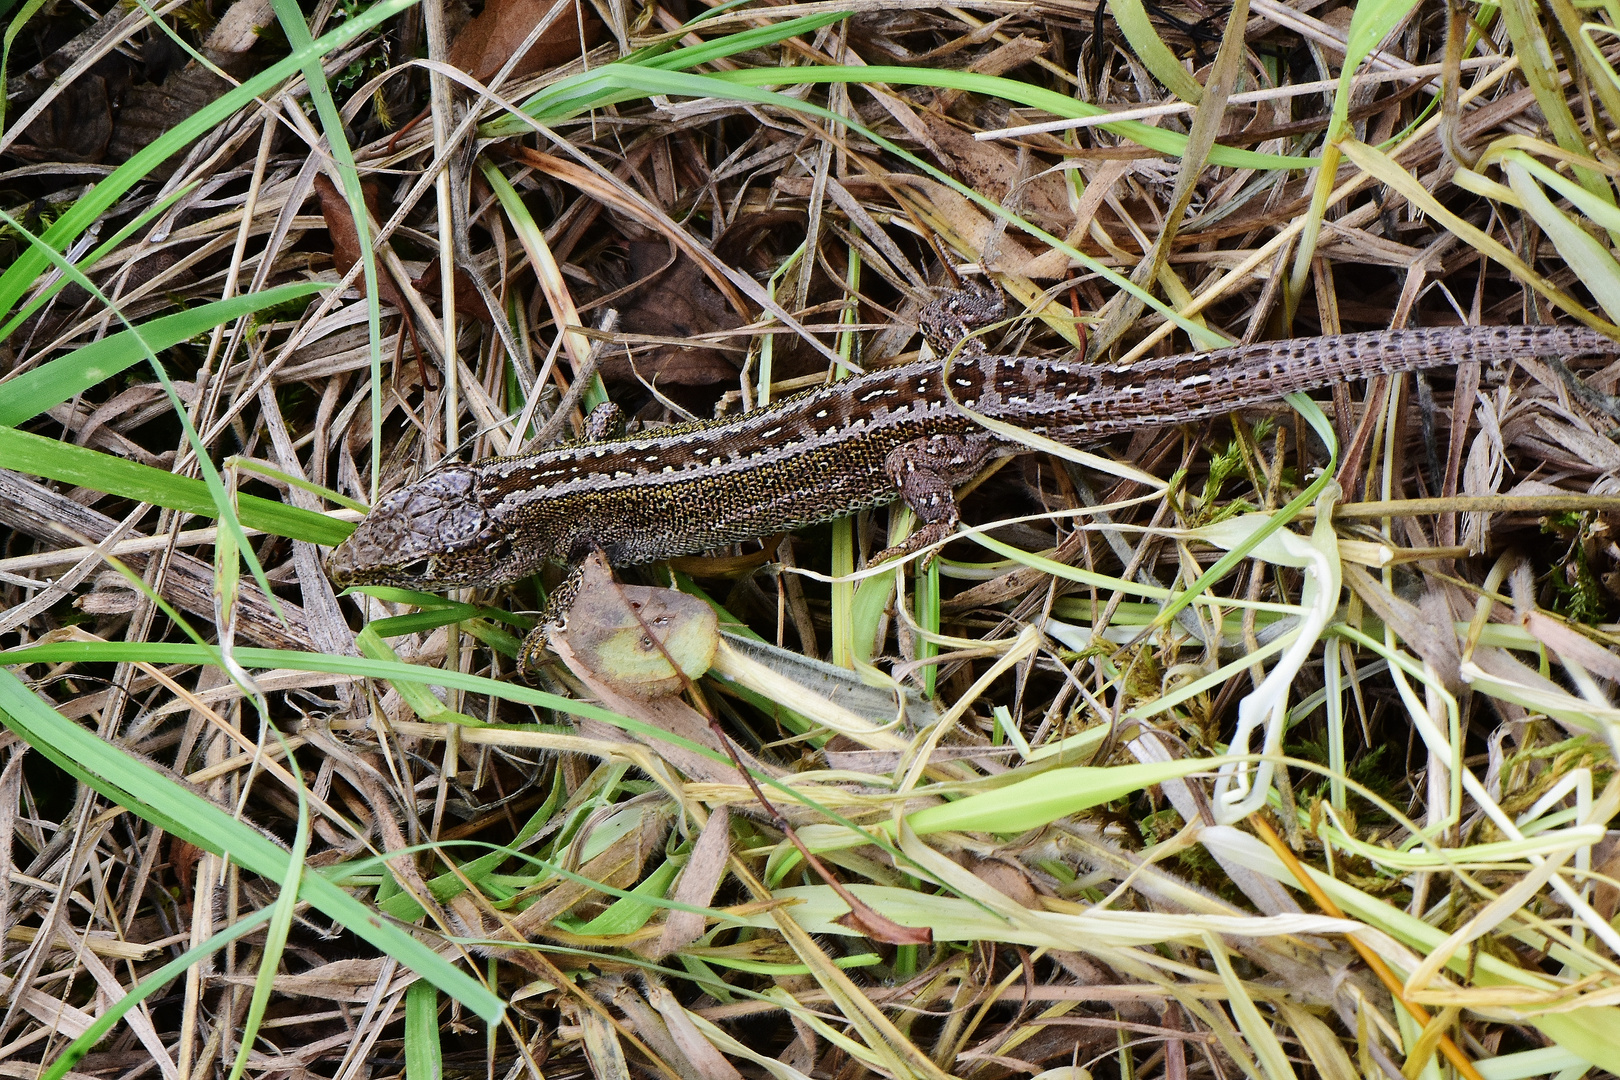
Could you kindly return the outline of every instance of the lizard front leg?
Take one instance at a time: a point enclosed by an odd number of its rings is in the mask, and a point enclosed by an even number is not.
[[[966,435],[944,434],[916,440],[898,446],[885,457],[884,470],[904,501],[918,517],[922,526],[903,541],[880,552],[871,561],[875,563],[908,556],[949,536],[960,522],[960,512],[953,490],[975,475],[993,455],[998,440],[986,432]]]
[[[551,650],[550,645],[551,635],[566,631],[568,616],[577,597],[583,576],[584,565],[582,561],[570,564],[562,581],[548,595],[535,626],[525,638],[519,650],[518,659],[520,672],[536,669],[543,663],[543,654]]]

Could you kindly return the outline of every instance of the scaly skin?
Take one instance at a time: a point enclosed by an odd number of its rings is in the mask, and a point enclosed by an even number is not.
[[[448,465],[385,497],[326,563],[337,585],[385,584],[428,591],[507,583],[535,573],[546,563],[573,565],[599,547],[613,565],[632,565],[692,553],[777,532],[794,530],[905,498],[925,525],[896,555],[949,535],[959,519],[952,491],[995,457],[1022,452],[1022,445],[982,428],[964,409],[1067,443],[1081,443],[1127,430],[1193,421],[1341,381],[1475,360],[1490,364],[1528,355],[1568,356],[1617,351],[1614,341],[1586,328],[1512,326],[1417,329],[1279,341],[1146,361],[1124,367],[990,355],[965,335],[961,294],[930,307],[924,330],[941,351],[956,349],[954,362],[922,361],[854,377],[730,420],[679,425],[652,433],[559,446],[535,454]]]

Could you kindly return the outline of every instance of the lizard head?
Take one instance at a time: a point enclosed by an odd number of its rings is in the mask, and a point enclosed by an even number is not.
[[[452,464],[382,498],[348,538],[331,553],[325,564],[328,577],[338,586],[385,585],[429,591],[504,583],[534,572],[536,566],[518,565],[530,561],[515,557],[510,537],[492,523],[476,469]]]

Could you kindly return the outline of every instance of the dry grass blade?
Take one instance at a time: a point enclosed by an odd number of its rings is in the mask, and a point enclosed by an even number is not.
[[[604,397],[645,434],[690,417],[727,416],[911,356],[929,288],[965,276],[1003,289],[1011,312],[983,343],[1033,360],[1087,350],[1111,366],[1232,342],[1422,325],[1577,323],[1620,337],[1619,25],[1614,5],[1341,0],[1200,5],[638,5],[512,0],[418,9],[408,0],[342,7],[240,2],[139,11],[23,3],[6,28],[6,122],[0,142],[0,723],[0,1073],[39,1077],[361,1076],[1187,1079],[1620,1077],[1620,703],[1620,368],[1611,357],[1522,356],[1497,371],[1476,363],[1071,447],[984,416],[1026,453],[960,492],[965,524],[914,574],[871,560],[910,523],[880,511],[601,579],[636,614],[614,625],[579,608],[541,671],[520,672],[521,641],[557,576],[442,597],[378,586],[338,593],[320,561],[378,493],[442,464],[605,430]],[[634,679],[603,673],[614,649],[682,662]]]

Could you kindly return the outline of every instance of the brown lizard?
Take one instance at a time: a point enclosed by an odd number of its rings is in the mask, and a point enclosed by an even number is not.
[[[948,362],[923,360],[850,378],[733,419],[682,424],[636,435],[596,439],[517,456],[446,465],[383,498],[327,561],[328,574],[339,586],[378,584],[428,590],[504,584],[535,573],[548,562],[574,567],[599,548],[613,565],[640,564],[807,526],[903,499],[921,518],[922,528],[879,558],[909,554],[952,533],[960,520],[953,490],[995,458],[1025,452],[1025,445],[985,429],[966,410],[1072,445],[1143,427],[1194,421],[1336,382],[1474,360],[1490,363],[1534,355],[1570,356],[1617,351],[1616,343],[1591,329],[1541,326],[1452,327],[1389,331],[1267,342],[1115,366],[989,354],[970,332],[1002,317],[1000,295],[962,291],[931,304],[922,317],[923,334]],[[531,660],[545,641],[545,624],[563,613],[555,598],[523,653]]]

